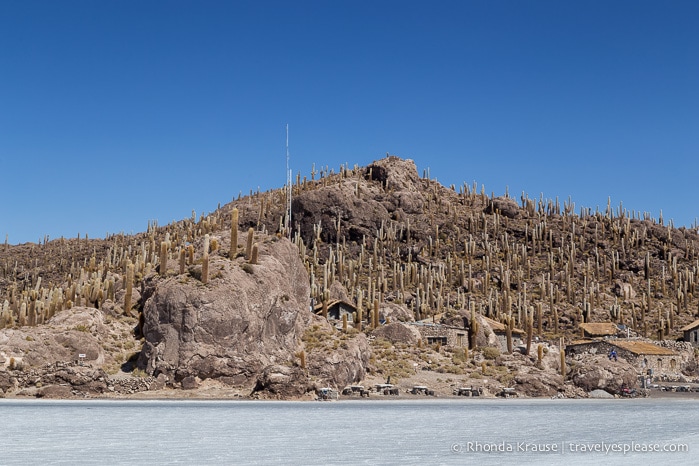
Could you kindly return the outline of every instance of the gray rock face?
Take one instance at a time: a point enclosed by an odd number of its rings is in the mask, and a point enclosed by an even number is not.
[[[414,162],[393,157],[389,157],[377,161],[365,169],[364,178],[375,182],[363,184],[358,188],[356,179],[346,178],[307,192],[302,192],[294,198],[292,206],[294,222],[298,224],[304,238],[312,237],[314,233],[314,226],[322,225],[321,238],[328,243],[337,241],[337,231],[335,225],[339,217],[341,225],[341,236],[346,236],[349,241],[360,241],[365,236],[371,239],[384,220],[392,218],[400,222],[406,214],[421,214],[425,203],[424,197],[420,191],[420,180]]]
[[[420,333],[416,330],[400,323],[393,323],[379,327],[371,333],[376,337],[382,338],[391,342],[392,343],[400,343],[408,345],[416,345],[420,337]]]
[[[390,319],[391,323],[400,322],[410,322],[414,321],[414,317],[413,312],[406,308],[406,306],[393,303],[381,303],[379,311],[380,315],[385,319]]]
[[[43,387],[37,392],[37,397],[46,398],[65,399],[71,397],[72,393],[71,387],[67,385],[48,385],[50,386]]]
[[[15,329],[4,329],[0,331],[0,366],[9,367],[11,359],[17,366],[34,367],[57,363],[67,363],[77,361],[80,354],[86,355],[82,362],[89,365],[99,366],[115,362],[103,347],[112,341],[112,335],[130,331],[128,325],[123,323],[107,323],[103,312],[94,308],[77,307],[58,313],[44,325],[33,327],[28,326]]]
[[[613,399],[614,395],[611,394],[604,390],[598,389],[597,389],[590,392],[589,395],[590,398],[601,399]]]
[[[362,333],[344,334],[333,330],[329,323],[317,317],[314,321],[314,327],[320,327],[325,334],[323,345],[309,351],[307,365],[309,374],[314,381],[321,386],[332,386],[340,389],[347,385],[361,381],[365,377],[370,355],[370,349],[366,336]]]
[[[527,374],[518,374],[515,378],[517,392],[529,396],[553,396],[557,394],[559,390],[563,385],[563,380],[562,376],[543,372],[540,372],[535,374],[531,373]]]
[[[486,207],[483,212],[490,214],[493,213],[498,212],[505,217],[512,218],[518,218],[521,214],[521,210],[514,199],[502,197],[498,197],[493,199]]]
[[[366,177],[373,180],[381,181],[388,189],[399,192],[409,191],[413,191],[419,182],[419,175],[414,161],[393,156],[377,160],[367,167],[366,172]]]
[[[346,288],[338,281],[333,281],[331,285],[330,285],[328,289],[329,293],[329,300],[339,300],[347,302],[350,302],[349,294]]]
[[[621,358],[616,361],[611,361],[604,355],[585,356],[571,371],[570,377],[574,384],[588,392],[598,389],[604,390],[609,393],[614,394],[620,394],[622,385],[626,385],[630,388],[636,388],[638,384],[636,369]]]
[[[265,368],[259,378],[255,391],[258,392],[264,391],[272,395],[282,398],[290,396],[298,396],[303,394],[308,388],[305,382],[306,377],[301,368],[282,365],[270,365]]]
[[[189,377],[208,378],[220,378],[230,385],[262,390],[273,380],[278,388],[278,379],[268,375],[276,372],[268,368],[275,366],[293,366],[296,354],[300,347],[304,329],[311,320],[309,280],[296,248],[289,240],[273,237],[262,237],[259,244],[259,260],[257,265],[247,265],[241,257],[234,261],[212,254],[210,261],[210,279],[206,285],[191,277],[183,275],[164,279],[154,276],[149,278],[144,296],[148,296],[143,309],[143,333],[146,341],[137,365],[153,375],[166,374],[170,380],[181,382]],[[300,374],[294,373],[282,382],[287,385],[304,384],[299,380]]]

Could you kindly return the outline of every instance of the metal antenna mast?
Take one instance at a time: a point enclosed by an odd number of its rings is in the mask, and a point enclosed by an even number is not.
[[[287,191],[287,198],[288,202],[287,207],[286,223],[286,227],[288,234],[290,240],[292,235],[291,228],[292,225],[291,220],[291,214],[292,192],[292,174],[289,165],[288,125],[288,122],[286,125],[286,157]]]

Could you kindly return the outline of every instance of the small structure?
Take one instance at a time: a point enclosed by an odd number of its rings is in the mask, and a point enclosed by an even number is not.
[[[565,346],[565,351],[566,357],[573,357],[585,354],[607,354],[612,347],[608,343],[597,340],[587,339],[583,339],[579,340],[573,340]]]
[[[604,338],[615,337],[619,332],[617,325],[611,322],[597,322],[595,323],[583,323],[579,324],[583,338]]]
[[[517,397],[518,395],[514,387],[504,387],[500,392],[495,395],[498,396],[505,398]]]
[[[454,348],[468,347],[468,329],[465,328],[423,321],[406,323],[416,328],[419,331],[423,341],[430,345],[437,344]]]
[[[370,392],[363,387],[364,386],[358,385],[352,385],[345,387],[342,391],[342,396],[350,396],[357,395],[363,397],[368,397]]]
[[[317,389],[317,401],[328,401],[335,400],[339,399],[339,395],[336,389],[329,387],[326,387]]]
[[[684,341],[690,343],[694,346],[699,346],[699,320],[695,320],[695,321],[682,328],[683,336]]]
[[[483,392],[483,388],[467,387],[458,387],[453,390],[453,394],[457,396],[465,396],[469,397],[474,396],[481,396]]]
[[[499,345],[501,352],[507,352],[507,332],[506,328],[504,324],[484,316],[480,316],[483,321],[490,327],[493,333],[498,339]],[[512,338],[522,338],[526,332],[515,327],[512,331]]]
[[[588,339],[573,341],[565,347],[566,356],[573,357],[584,354],[599,354],[607,356],[614,350],[617,354],[618,358],[622,358],[634,366],[640,375],[645,375],[651,373],[656,376],[661,375],[677,376],[688,360],[687,355],[681,354],[669,348],[663,347],[651,342],[638,339],[615,339],[597,340]]]
[[[433,390],[429,390],[427,386],[416,385],[418,386],[413,386],[411,390],[408,392],[414,395],[419,395],[434,396],[434,392]]]
[[[376,384],[375,386],[375,390],[378,394],[389,395],[399,395],[399,389],[393,385],[388,383],[386,384]]]
[[[668,374],[675,374],[680,372],[682,363],[678,363],[680,360],[678,353],[668,348],[664,348],[653,343],[641,341],[630,341],[614,340],[613,345],[617,347],[617,352],[619,356],[627,360],[639,370],[642,374],[647,373],[650,368],[655,375]]]
[[[328,302],[327,306],[328,312],[327,320],[342,320],[342,315],[347,315],[348,320],[351,324],[353,315],[356,311],[356,306],[350,303],[340,300],[333,300]],[[313,309],[314,313],[321,315],[323,311],[323,304],[321,303],[314,306]]]

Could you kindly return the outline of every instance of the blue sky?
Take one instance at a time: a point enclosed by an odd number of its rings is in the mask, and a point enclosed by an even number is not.
[[[14,244],[49,238],[140,232],[154,219],[161,225],[226,204],[241,191],[281,187],[285,181],[285,124],[289,124],[291,164],[295,173],[309,174],[313,163],[338,169],[342,163],[365,165],[389,152],[414,161],[445,185],[477,182],[498,196],[508,190],[517,200],[523,190],[531,197],[572,199],[577,207],[605,208],[610,196],[614,205],[674,220],[675,226],[691,226],[699,215],[695,185],[699,166],[699,3],[692,1],[295,1],[6,1],[0,1],[0,240]]]

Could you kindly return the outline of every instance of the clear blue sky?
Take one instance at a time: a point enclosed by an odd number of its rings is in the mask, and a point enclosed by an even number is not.
[[[411,159],[445,185],[478,182],[488,193],[537,196],[571,198],[579,207],[606,208],[607,198],[631,210],[644,211],[689,227],[699,215],[696,181],[699,170],[699,2],[693,1],[317,1],[4,1],[0,5],[0,240],[15,244],[39,239],[143,231],[151,219],[163,224],[214,209],[249,189],[281,187],[285,181],[285,124],[289,124],[292,169],[308,174],[315,165],[366,164],[389,153]]]

